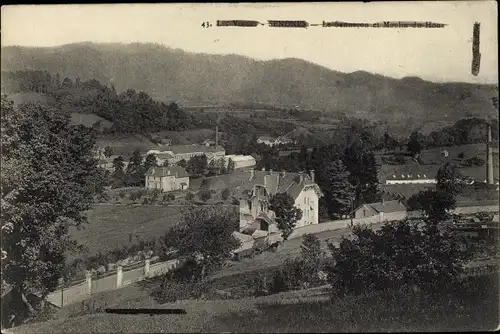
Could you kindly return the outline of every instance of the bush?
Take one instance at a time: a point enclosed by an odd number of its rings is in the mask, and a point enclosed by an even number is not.
[[[228,199],[230,195],[230,190],[227,188],[226,188],[222,191],[221,196],[221,197],[224,201]]]
[[[210,199],[212,198],[212,194],[210,190],[201,190],[198,194],[199,199],[205,202]]]
[[[465,156],[464,152],[460,152],[457,156],[459,159],[463,159]]]
[[[415,222],[406,220],[397,222],[387,223],[379,230],[375,231],[366,226],[356,226],[351,230],[354,236],[353,241],[343,238],[339,247],[329,244],[335,262],[330,265],[327,269],[329,280],[333,287],[341,293],[360,293],[368,291],[384,290],[388,288],[396,288],[404,286],[417,286],[424,289],[443,289],[450,288],[458,280],[463,272],[463,266],[471,257],[471,252],[464,244],[462,239],[448,231],[447,227],[441,227],[436,224],[427,222],[420,229]]]
[[[272,281],[270,288],[270,293],[277,293],[286,291],[294,289],[302,288],[305,284],[309,284],[310,277],[308,269],[304,260],[299,258],[295,258],[293,259],[287,259],[283,265],[279,268],[275,269],[273,274]]]
[[[186,195],[186,197],[185,197],[187,201],[190,201],[194,199],[194,194],[190,192],[189,191]]]

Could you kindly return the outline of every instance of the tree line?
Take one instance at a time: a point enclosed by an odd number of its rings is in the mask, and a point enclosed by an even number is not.
[[[130,89],[118,94],[113,85],[109,87],[94,79],[82,81],[77,77],[73,79],[66,77],[62,81],[58,73],[54,76],[45,71],[18,71],[16,72],[2,72],[2,89],[7,93],[18,93],[33,92],[45,94],[53,99],[56,109],[69,113],[95,114],[113,123],[112,127],[105,129],[96,129],[111,134],[134,134],[138,133],[145,134],[165,130],[183,130],[191,128],[194,123],[191,115],[183,110],[174,102],[168,104],[155,100],[147,93]]]

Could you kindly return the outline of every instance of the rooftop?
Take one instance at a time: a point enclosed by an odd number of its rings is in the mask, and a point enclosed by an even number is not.
[[[385,180],[404,180],[431,179],[435,179],[435,178],[440,167],[440,165],[431,165],[409,164],[403,165],[385,165],[381,166],[380,171],[381,178],[385,178]]]
[[[386,213],[395,212],[405,211],[407,210],[404,204],[397,200],[393,200],[391,201],[386,201],[374,203],[364,204],[364,206],[367,206],[372,209],[378,213],[382,212]],[[359,209],[359,208],[355,210],[355,211]]]
[[[222,152],[226,150],[221,146],[219,146],[213,147],[215,146],[197,145],[173,145],[168,147],[168,151],[170,151],[174,153],[174,154],[189,153],[196,153],[200,152],[209,153]]]
[[[185,169],[181,167],[177,166],[171,166],[167,167],[153,167],[148,170],[145,174],[147,176],[158,177],[175,176],[180,178],[184,177],[188,177],[189,175]]]

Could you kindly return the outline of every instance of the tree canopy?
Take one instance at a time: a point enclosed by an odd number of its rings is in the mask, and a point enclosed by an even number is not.
[[[82,211],[90,209],[94,194],[101,191],[103,186],[102,174],[93,155],[95,140],[93,131],[87,128],[71,126],[68,117],[58,111],[36,104],[26,104],[15,106],[2,97],[1,108],[2,182],[1,224],[2,228],[2,280],[11,286],[23,296],[32,293],[40,293],[43,298],[56,288],[59,279],[63,273],[66,252],[75,249],[76,244],[68,235],[68,227],[84,225],[87,220]],[[33,313],[33,305],[27,305]]]

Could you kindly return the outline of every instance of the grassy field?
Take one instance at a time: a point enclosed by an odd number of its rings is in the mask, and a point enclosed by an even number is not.
[[[132,206],[96,205],[88,213],[89,224],[84,229],[80,230],[74,229],[70,231],[70,235],[89,250],[84,255],[91,255],[101,251],[129,244],[129,235],[132,234],[134,243],[136,240],[136,236],[145,239],[162,236],[168,229],[176,224],[180,221],[182,207],[154,206],[143,205],[137,206]]]

